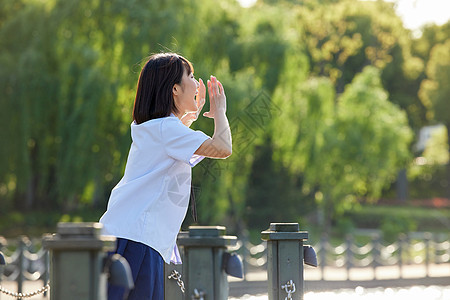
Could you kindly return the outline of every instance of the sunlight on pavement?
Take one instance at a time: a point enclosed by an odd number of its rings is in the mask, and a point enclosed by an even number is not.
[[[349,289],[336,291],[324,292],[311,292],[305,293],[304,298],[306,300],[326,300],[330,299],[337,300],[350,300],[354,299],[375,300],[383,299],[384,300],[412,300],[416,299],[437,300],[446,300],[450,299],[450,286],[413,286],[415,287],[403,288],[376,288],[366,289],[362,287],[358,287],[353,290]],[[268,295],[245,295],[239,298],[230,298],[230,300],[235,300],[239,299],[244,300],[266,300]]]

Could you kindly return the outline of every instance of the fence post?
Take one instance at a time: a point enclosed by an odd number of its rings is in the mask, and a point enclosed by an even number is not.
[[[377,280],[377,269],[381,264],[381,258],[382,260],[381,251],[381,246],[382,248],[381,242],[381,238],[379,233],[374,233],[376,234],[372,234],[372,240],[373,246],[372,253],[373,259],[372,263],[374,275],[372,279]]]
[[[304,288],[303,265],[303,241],[307,240],[309,234],[305,231],[299,231],[299,223],[271,223],[269,229],[261,233],[261,237],[268,243],[267,253],[268,257],[267,265],[268,279],[268,300],[277,300],[294,299],[299,300],[303,299]]]
[[[23,290],[23,283],[25,279],[24,277],[25,267],[25,261],[24,252],[26,248],[27,244],[31,243],[30,242],[26,236],[20,236],[19,239],[19,249],[18,264],[19,272],[17,280],[17,292],[22,294]],[[17,299],[21,299],[23,298],[19,298]]]
[[[404,255],[405,237],[406,236],[402,233],[399,234],[398,243],[398,254],[399,262],[398,260],[399,274],[399,278],[403,278]]]
[[[1,287],[2,275],[3,277],[4,266],[6,265],[6,261],[4,256],[2,252],[0,251],[0,285]],[[1,238],[2,238],[0,235],[0,249],[1,251],[1,241],[2,243]],[[0,300],[1,298],[1,292],[0,294]]]
[[[431,233],[427,232],[426,231],[424,235],[425,249],[425,261],[426,275],[427,279],[430,275],[429,268],[430,270],[430,255],[431,251],[430,247]]]
[[[50,264],[49,251],[46,251],[44,255],[45,272],[44,275],[43,279],[44,285],[45,286],[49,283],[50,277]],[[44,297],[48,296],[47,295],[47,291],[44,292]]]
[[[229,260],[230,255],[225,251],[227,246],[235,246],[238,237],[225,235],[226,228],[222,226],[189,226],[189,235],[182,235],[178,237],[178,244],[183,248],[184,254],[183,269],[185,289],[184,299],[200,299],[223,300],[228,299],[228,286],[227,273],[233,276],[228,268],[232,262],[236,262],[237,256],[233,256],[233,259]],[[242,274],[242,262],[240,262],[240,270]]]
[[[242,248],[241,246],[242,251],[243,263],[243,267],[244,281],[246,281],[247,280],[246,275],[249,271],[249,264],[247,260],[250,256],[250,252],[247,248],[247,246],[249,242],[249,234],[247,230],[244,230],[242,234],[242,240],[241,238],[242,244]]]
[[[351,280],[350,279],[350,270],[353,266],[353,262],[354,254],[352,248],[352,247],[354,240],[352,236],[353,235],[348,234],[346,237],[345,243],[346,243],[345,262],[345,266],[347,274],[347,281]]]
[[[4,268],[6,264],[6,259],[2,252],[1,251],[7,244],[7,243],[6,239],[2,236],[0,236],[0,285],[1,285],[4,269]],[[2,298],[0,293],[0,299]]]
[[[325,278],[324,273],[325,275],[325,267],[327,264],[327,259],[328,239],[328,235],[324,234],[323,234],[320,239],[319,259],[320,260],[321,280],[324,280]]]
[[[45,236],[43,239],[43,247],[49,250],[51,259],[50,278],[51,289],[50,290],[50,299],[76,300],[80,299],[91,300],[106,300],[106,294],[107,276],[103,269],[104,259],[107,255],[106,251],[111,251],[115,249],[115,237],[105,236],[101,236],[101,231],[102,225],[99,223],[59,223],[57,229],[57,234]]]

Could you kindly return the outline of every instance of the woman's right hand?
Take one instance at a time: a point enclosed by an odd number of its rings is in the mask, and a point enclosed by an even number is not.
[[[212,158],[224,158],[229,157],[232,153],[232,140],[230,126],[226,114],[226,98],[222,84],[213,76],[211,76],[210,80],[207,81],[210,103],[210,111],[203,114],[205,117],[214,118],[214,133],[212,138],[206,140],[195,152],[195,154]]]
[[[210,111],[203,114],[206,117],[210,118],[214,118],[216,113],[226,113],[226,98],[224,90],[222,85],[215,77],[211,75],[210,80],[207,81],[209,98],[210,100]]]

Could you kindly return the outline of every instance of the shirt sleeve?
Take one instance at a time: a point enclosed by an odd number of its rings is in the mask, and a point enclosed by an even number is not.
[[[161,125],[161,134],[163,143],[167,154],[174,159],[182,161],[191,166],[194,166],[201,161],[205,157],[193,154],[209,137],[202,132],[193,130],[184,125],[177,117],[168,117]]]

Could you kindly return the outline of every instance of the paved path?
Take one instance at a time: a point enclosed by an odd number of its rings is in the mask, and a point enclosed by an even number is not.
[[[23,287],[23,292],[26,293],[33,292],[43,287],[44,286],[42,281],[25,281]],[[3,288],[5,288],[12,292],[17,292],[17,283],[13,281],[2,281],[0,284]],[[24,300],[27,299],[36,300],[49,299],[49,296],[45,297],[42,295],[38,295],[30,298],[23,298]],[[4,300],[17,299],[17,298],[0,293],[0,300]]]
[[[305,284],[304,282],[305,292],[312,291],[316,292],[321,291],[327,291],[345,288],[351,288],[362,287],[366,288],[385,287],[405,287],[419,285],[423,285],[427,286],[434,285],[450,285],[450,263],[443,264],[429,265],[428,269],[423,265],[411,265],[403,266],[401,269],[397,266],[384,266],[375,268],[350,268],[352,269],[325,267],[322,280],[321,269],[305,266],[304,274]],[[230,285],[230,296],[237,297],[247,294],[253,295],[258,294],[267,293],[267,272],[255,272],[247,274],[246,281],[229,277]]]
[[[340,281],[344,280],[359,281],[386,280],[402,278],[407,279],[430,277],[450,277],[450,263],[446,263],[444,264],[430,264],[427,271],[426,265],[406,265],[401,268],[398,266],[382,266],[375,268],[350,268],[348,271],[344,268],[324,267],[323,279],[321,275],[322,271],[320,267],[316,268],[305,265],[304,274],[305,281],[315,281],[324,279],[326,281]],[[251,272],[246,275],[248,281],[267,281],[267,272]],[[231,277],[230,277],[230,281],[239,281]]]
[[[398,300],[402,299],[413,300],[418,300],[422,299],[431,300],[450,300],[450,285],[446,286],[428,286],[418,285],[416,286],[401,288],[377,288],[367,289],[362,287],[358,287],[354,289],[343,289],[324,292],[305,292],[303,300],[322,300],[326,299],[339,300],[362,300],[360,299],[368,300]],[[228,299],[233,300],[267,300],[269,295],[265,294],[255,295],[244,295],[237,298],[231,297]]]
[[[321,280],[321,269],[305,266],[304,274],[305,282],[305,292],[312,291],[322,291],[346,288],[355,288],[359,286],[366,288],[381,287],[402,287],[420,285],[430,286],[431,285],[450,285],[450,263],[442,264],[430,265],[428,269],[428,277],[425,265],[413,265],[403,266],[400,271],[399,266],[371,268],[355,268],[348,270],[348,275],[346,269],[342,268],[338,268],[324,267],[324,280]],[[267,273],[263,271],[247,273],[246,282],[229,276],[230,288],[230,297],[239,297],[245,294],[260,294],[267,293]],[[33,282],[24,282],[24,292],[26,293],[34,291],[42,287],[43,281]],[[5,288],[14,292],[17,292],[17,283],[10,281],[0,283]],[[0,294],[0,300],[9,300],[16,298],[4,294]],[[40,295],[28,299],[36,300],[49,299]]]

